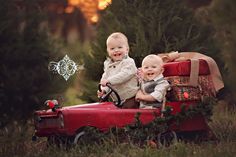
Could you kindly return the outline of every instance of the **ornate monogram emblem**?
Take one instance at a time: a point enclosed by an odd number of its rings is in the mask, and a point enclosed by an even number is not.
[[[53,61],[49,63],[48,68],[49,70],[59,74],[59,75],[63,76],[66,81],[68,80],[70,76],[74,75],[76,71],[84,69],[83,65],[78,65],[66,55],[65,55],[63,59],[58,62],[55,62]]]

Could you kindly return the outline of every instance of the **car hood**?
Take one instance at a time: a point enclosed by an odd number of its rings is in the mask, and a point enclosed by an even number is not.
[[[63,107],[59,108],[54,111],[52,111],[52,109],[43,110],[39,110],[35,112],[35,113],[44,117],[51,116],[57,116],[58,112],[62,112],[70,110],[99,110],[110,109],[108,110],[113,109],[117,109],[117,107],[112,103],[114,102],[99,102],[95,103],[92,103],[76,105]]]

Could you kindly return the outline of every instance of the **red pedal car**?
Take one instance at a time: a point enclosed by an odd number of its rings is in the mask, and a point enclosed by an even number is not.
[[[149,123],[162,115],[162,108],[146,109],[122,109],[120,106],[119,95],[111,87],[111,91],[115,93],[118,99],[118,102],[101,102],[64,107],[55,107],[53,102],[48,102],[48,104],[52,109],[36,111],[34,114],[35,130],[35,137],[48,137],[48,141],[63,139],[65,141],[67,140],[71,143],[78,143],[81,137],[85,135],[85,127],[92,127],[97,129],[102,132],[107,132],[111,128],[115,127],[120,128],[124,127],[135,122],[135,114],[140,113],[139,119],[144,125]],[[172,110],[171,114],[176,115],[181,109],[181,105],[184,103],[187,107],[201,101],[199,97],[209,94],[209,92],[204,94],[205,91],[212,91],[212,89],[208,82],[211,82],[210,73],[207,62],[203,60],[199,60],[199,78],[200,85],[197,87],[190,87],[190,91],[186,86],[177,86],[176,80],[179,84],[180,83],[187,78],[189,78],[191,71],[190,67],[191,63],[190,61],[174,62],[166,63],[164,67],[165,69],[164,75],[168,80],[172,81],[171,83],[175,91],[170,91],[171,95],[168,97],[172,100],[166,100],[165,106],[170,106]],[[210,130],[203,115],[196,115],[183,121],[178,125],[172,124],[169,130],[178,134],[201,133],[208,135]],[[205,82],[207,82],[208,86],[204,86]],[[200,80],[201,75],[204,81]],[[196,94],[191,94],[192,91]],[[187,91],[187,97],[185,96]]]

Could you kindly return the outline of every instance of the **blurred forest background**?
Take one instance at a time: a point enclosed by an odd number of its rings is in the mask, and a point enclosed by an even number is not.
[[[220,68],[225,84],[225,89],[219,93],[219,98],[227,102],[228,105],[235,106],[236,96],[236,84],[234,80],[236,79],[236,55],[234,52],[236,40],[236,1],[232,0],[181,0],[112,0],[6,0],[0,0],[1,3],[0,8],[0,128],[15,120],[19,120],[24,122],[31,117],[34,110],[43,108],[45,99],[57,99],[61,102],[63,106],[77,104],[85,102],[93,102],[97,101],[96,93],[97,89],[97,85],[103,71],[103,62],[106,57],[105,41],[108,35],[115,31],[121,31],[127,35],[131,49],[130,56],[134,58],[138,67],[139,67],[143,57],[151,53],[158,53],[174,51],[196,51],[210,56],[214,58]],[[48,70],[48,65],[50,61],[60,61],[66,54],[74,61],[78,64],[84,64],[85,69],[78,72],[66,81],[60,75],[56,75]]]

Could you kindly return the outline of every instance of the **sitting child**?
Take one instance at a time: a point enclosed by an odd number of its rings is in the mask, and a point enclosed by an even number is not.
[[[164,72],[163,63],[162,59],[159,56],[152,54],[145,57],[142,62],[142,68],[141,66],[142,73],[141,90],[138,91],[136,95],[136,100],[141,102],[140,103],[140,108],[145,108],[147,109],[155,107],[161,107],[164,98],[167,90],[169,86],[169,84],[167,80],[165,80],[162,73]]]
[[[134,60],[128,56],[129,48],[128,41],[127,37],[123,34],[119,32],[115,32],[117,33],[112,33],[107,39],[106,43],[107,47],[107,50],[109,57],[104,63],[104,72],[101,79],[100,83],[103,87],[103,91],[101,92],[98,91],[98,96],[101,96],[106,92],[104,87],[105,87],[108,82],[112,85],[119,95],[123,104],[123,108],[137,108],[139,107],[139,103],[135,101],[135,96],[139,88],[138,85],[137,76],[136,78],[137,69]]]

